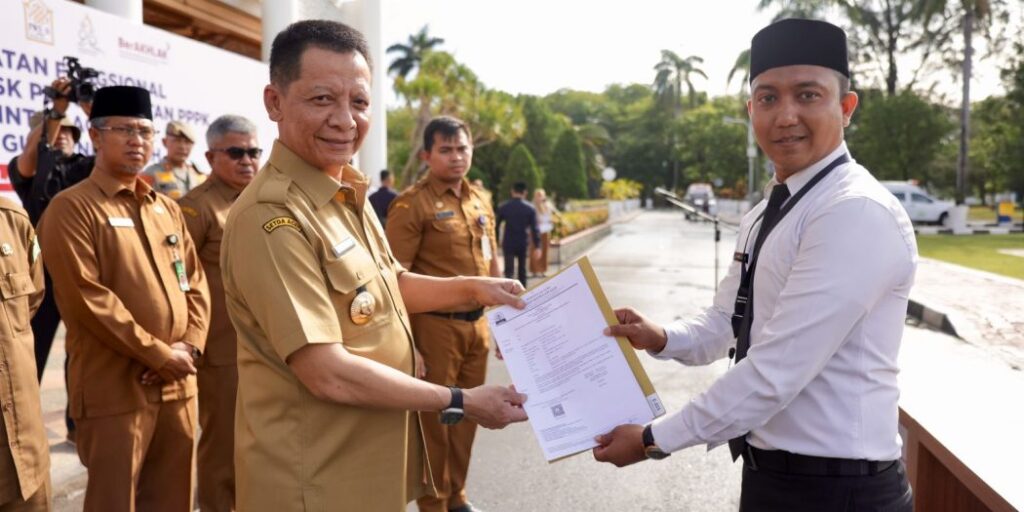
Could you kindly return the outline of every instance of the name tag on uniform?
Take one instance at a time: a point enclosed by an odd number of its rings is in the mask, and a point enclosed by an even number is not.
[[[108,217],[109,224],[113,227],[124,227],[129,228],[134,227],[134,223],[131,218],[123,217]]]
[[[435,215],[435,219],[438,220],[443,220],[451,218],[454,216],[454,211],[448,210],[449,211],[445,211],[437,212]]]
[[[332,250],[335,256],[336,257],[340,257],[346,253],[350,250],[355,246],[355,241],[351,238],[347,238],[336,244],[332,246]]]

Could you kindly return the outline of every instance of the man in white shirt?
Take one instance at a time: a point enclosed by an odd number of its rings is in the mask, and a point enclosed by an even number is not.
[[[895,198],[849,155],[842,136],[859,101],[850,86],[845,32],[821,21],[790,19],[771,24],[753,37],[751,48],[751,98],[747,105],[759,145],[776,166],[769,199],[758,205],[742,219],[735,257],[711,307],[696,317],[661,328],[629,307],[615,311],[621,324],[607,329],[609,334],[628,337],[633,346],[661,359],[675,359],[686,365],[705,365],[727,355],[737,362],[727,373],[683,409],[647,426],[625,424],[598,438],[595,459],[623,466],[699,444],[729,444],[734,459],[744,457],[740,511],[912,510],[912,494],[902,465],[898,421],[897,356],[918,255],[912,225]]]

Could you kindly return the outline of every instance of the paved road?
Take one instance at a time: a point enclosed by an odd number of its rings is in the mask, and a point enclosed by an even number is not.
[[[647,461],[625,469],[595,463],[587,453],[549,465],[545,461],[527,424],[518,424],[501,431],[480,430],[471,468],[469,490],[472,501],[489,512],[521,512],[547,510],[602,512],[607,511],[736,511],[739,491],[739,465],[732,464],[725,446],[708,453],[701,446],[685,450],[659,462]],[[647,212],[628,223],[616,225],[612,234],[592,250],[590,257],[607,295],[614,306],[632,305],[661,323],[694,314],[710,303],[714,290],[714,246],[711,225],[684,222],[681,213]],[[44,401],[55,457],[54,478],[56,487],[59,473],[67,482],[56,504],[55,511],[80,511],[84,475],[68,445],[59,441],[63,428],[58,411],[62,405],[61,364],[51,361]],[[670,412],[677,410],[708,386],[727,369],[724,361],[707,367],[691,368],[655,360],[641,353],[641,360]],[[488,379],[491,383],[511,383],[502,362],[492,359]],[[724,232],[719,251],[723,270],[732,251],[734,236]],[[908,326],[906,337],[918,341],[945,337],[941,334]],[[54,349],[62,363],[63,351]]]

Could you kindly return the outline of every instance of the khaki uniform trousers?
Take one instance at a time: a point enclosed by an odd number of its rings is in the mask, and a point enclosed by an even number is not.
[[[46,478],[33,495],[26,500],[19,498],[14,500],[0,505],[0,512],[50,512],[52,509],[52,496],[50,479]]]
[[[198,444],[197,465],[198,488],[197,495],[200,512],[235,511],[234,434],[235,404],[238,385],[237,365],[220,366],[203,365],[198,368],[198,387],[200,439]]]
[[[146,404],[143,408],[124,414],[76,419],[78,455],[89,472],[84,507],[84,512],[188,512],[192,510],[192,489],[196,408],[196,398]]]
[[[472,388],[483,384],[485,380],[490,336],[486,318],[482,317],[474,322],[444,318],[428,314],[415,314],[411,320],[416,344],[423,357],[427,372],[425,380],[439,385]],[[417,499],[420,512],[442,512],[464,505],[467,501],[465,487],[472,446],[478,424],[466,419],[453,426],[441,425],[439,413],[421,413],[428,457],[438,497],[427,496]]]

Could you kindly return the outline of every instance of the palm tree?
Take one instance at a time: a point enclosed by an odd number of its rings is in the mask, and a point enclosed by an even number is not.
[[[397,43],[388,47],[385,53],[399,53],[398,57],[388,66],[388,73],[395,73],[398,78],[405,79],[413,70],[418,68],[425,54],[444,42],[444,38],[432,37],[428,35],[428,25],[424,25],[417,33],[408,36],[408,44]]]
[[[746,49],[739,54],[727,77],[727,85],[732,83],[734,77],[737,73],[742,72],[741,85],[741,94],[746,90],[750,76],[750,50]]]
[[[696,106],[696,92],[690,77],[692,73],[707,78],[707,74],[696,65],[703,63],[703,58],[696,56],[691,56],[683,58],[671,50],[661,50],[661,60],[653,67],[657,72],[654,83],[655,93],[660,101],[669,103],[673,108],[673,119],[679,119],[682,107],[681,96],[683,83],[687,85],[690,107]],[[676,155],[676,135],[674,125],[671,130],[671,138],[670,145],[672,153],[672,190],[676,189],[678,185],[678,159]]]

